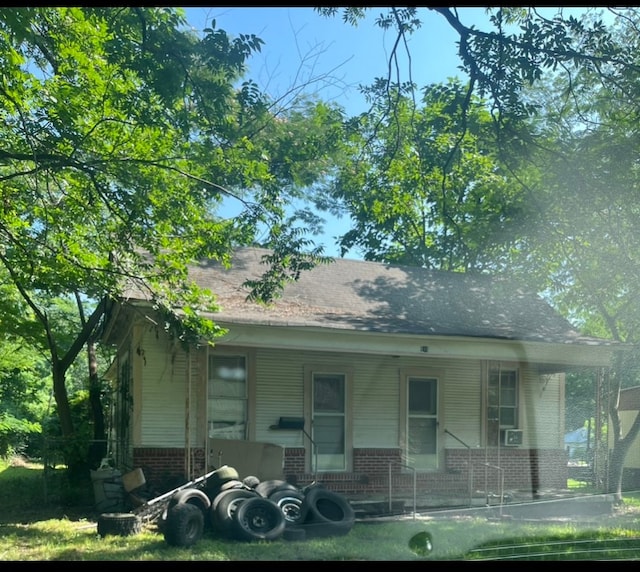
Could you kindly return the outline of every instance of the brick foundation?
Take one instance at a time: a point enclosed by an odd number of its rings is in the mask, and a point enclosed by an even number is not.
[[[447,450],[446,455],[446,465],[449,470],[468,474],[468,466],[472,466],[473,488],[485,488],[485,483],[489,488],[496,489],[499,485],[501,476],[504,476],[504,489],[530,490],[535,493],[541,489],[547,488],[551,489],[566,488],[568,474],[566,452],[562,450],[539,450],[514,448],[510,449],[490,450],[486,452],[482,450]],[[494,467],[501,467],[501,471]]]
[[[526,490],[536,494],[541,489],[566,488],[567,478],[566,452],[562,450],[534,450],[515,448],[488,451],[453,449],[445,451],[445,467],[439,471],[415,473],[416,488],[421,494],[468,495],[471,478],[473,490],[500,490],[500,476],[504,476],[504,490]],[[388,494],[390,485],[395,494],[409,494],[413,492],[414,476],[413,472],[403,467],[400,450],[392,448],[353,449],[353,471],[348,473],[319,473],[317,479],[332,491],[351,496],[360,496]],[[191,476],[187,476],[187,467],[183,448],[139,448],[134,450],[134,467],[141,467],[150,486],[159,491],[168,490],[204,474],[213,467],[205,468],[205,449],[193,449],[191,453]],[[288,447],[285,451],[283,473],[286,480],[301,487],[316,480],[316,474],[305,472],[305,449]]]
[[[185,456],[185,450],[181,448],[136,448],[133,455],[135,468],[142,468],[146,481],[152,490],[162,492],[177,487],[194,478],[201,476],[207,472],[205,468],[205,453],[204,448],[192,449],[191,456],[191,477],[187,473],[187,466]]]

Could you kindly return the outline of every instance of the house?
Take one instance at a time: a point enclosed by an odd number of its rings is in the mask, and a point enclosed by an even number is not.
[[[269,306],[248,302],[244,281],[258,279],[266,269],[261,259],[269,251],[243,247],[235,252],[230,270],[207,260],[191,268],[191,278],[217,294],[222,311],[209,316],[228,331],[210,347],[205,342],[186,349],[167,335],[149,301],[134,291],[111,306],[103,340],[118,351],[109,373],[114,389],[111,447],[118,464],[124,468],[142,467],[149,482],[200,476],[209,469],[246,460],[260,478],[284,478],[300,486],[316,480],[338,493],[357,496],[416,490],[418,495],[467,494],[472,490],[518,489],[536,494],[540,488],[566,487],[568,457],[564,447],[564,372],[580,367],[595,371],[608,367],[615,345],[610,341],[582,336],[539,297],[501,278],[342,259],[303,272],[298,281],[287,285],[282,297]]]
[[[618,413],[621,425],[620,427],[622,436],[626,436],[637,417],[640,413],[640,385],[620,390],[620,397],[618,407]],[[631,445],[625,458],[623,469],[623,479],[622,486],[623,490],[637,490],[640,486],[640,434]],[[613,436],[609,435],[609,447],[613,448]]]

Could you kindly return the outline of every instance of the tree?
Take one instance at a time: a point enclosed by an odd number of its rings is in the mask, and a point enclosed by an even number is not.
[[[63,437],[73,440],[74,429],[65,376],[82,349],[93,342],[108,300],[118,297],[128,280],[149,292],[158,307],[167,311],[175,335],[186,340],[188,333],[213,339],[221,330],[199,316],[200,309],[215,309],[213,294],[199,289],[188,280],[188,263],[207,257],[227,262],[234,246],[258,241],[274,249],[274,266],[258,295],[273,296],[284,281],[294,278],[299,268],[322,261],[321,252],[297,230],[297,241],[290,243],[294,229],[283,230],[286,194],[302,181],[308,185],[322,168],[323,152],[311,156],[309,150],[322,144],[323,131],[304,131],[296,126],[330,112],[320,105],[299,110],[279,110],[249,82],[241,83],[246,58],[263,44],[254,34],[231,38],[213,25],[201,39],[188,32],[181,9],[124,7],[111,8],[33,7],[0,9],[0,69],[2,73],[0,145],[0,261],[18,298],[17,326],[47,347],[53,375],[53,389]],[[61,326],[43,301],[66,296],[77,302],[74,335],[61,339]],[[240,212],[231,218],[223,215],[225,201],[237,202]]]
[[[393,95],[396,102],[393,113],[388,113],[386,93],[373,88],[367,92],[373,102],[372,110],[351,121],[340,167],[331,182],[316,201],[319,207],[349,214],[353,226],[339,241],[343,254],[353,248],[360,249],[365,259],[391,262],[456,271],[480,271],[501,266],[517,234],[521,218],[526,216],[522,193],[499,163],[492,118],[483,101],[475,98],[467,102],[467,87],[457,80],[450,80],[448,84],[427,86],[419,103],[406,95]]]
[[[430,57],[437,54],[421,54],[419,59],[410,50],[408,41],[411,35],[420,33],[429,16],[436,15],[458,35],[458,50],[460,69],[468,78],[469,91],[488,101],[492,112],[498,121],[515,117],[525,117],[535,112],[535,108],[527,98],[527,89],[548,73],[560,68],[570,73],[585,69],[594,70],[604,82],[608,81],[610,70],[638,73],[638,65],[625,43],[618,41],[604,21],[603,11],[609,17],[626,18],[634,14],[636,8],[585,8],[580,20],[571,14],[565,16],[563,8],[548,8],[557,12],[549,17],[543,8],[528,7],[486,8],[489,23],[485,29],[464,25],[464,15],[457,8],[441,7],[390,7],[381,9],[375,24],[382,30],[396,33],[389,56],[387,78],[377,78],[377,82],[386,86],[390,96],[388,100],[390,109],[396,100],[392,95],[395,85],[405,84],[413,90],[418,89],[411,80],[411,68],[402,65],[401,56],[403,50],[409,61],[429,62]],[[340,11],[345,24],[356,26],[371,8],[353,7],[326,7],[315,9],[324,17],[335,17]],[[430,19],[430,25],[436,25],[436,19]]]
[[[83,302],[68,295],[49,296],[42,290],[29,292],[27,298],[17,295],[15,285],[8,279],[4,279],[0,304],[0,320],[3,335],[20,347],[20,353],[32,356],[50,375],[40,378],[45,387],[50,386],[61,360],[52,363],[52,356],[68,354],[85,322],[84,317],[85,307],[90,308],[89,302]],[[98,464],[106,451],[106,436],[103,406],[100,402],[102,389],[100,380],[88,374],[90,362],[81,360],[80,356],[67,366],[63,373],[65,395],[77,401],[77,395],[83,393],[89,397],[93,431],[92,435],[85,429],[82,436],[69,436],[67,445],[70,450],[82,451],[81,459],[86,463],[86,440],[94,442],[92,461]],[[44,444],[29,448],[37,457],[45,454],[43,447],[65,450],[65,446],[53,442],[61,439],[61,420],[53,424],[56,428],[54,434],[42,428],[53,426],[48,419],[50,413],[57,413],[57,402],[54,407],[47,406],[47,413],[36,417],[37,425],[32,425],[34,437],[29,440],[35,443],[36,432]],[[9,395],[19,389],[18,377],[29,373],[26,365],[17,370],[13,376],[6,376],[0,385],[0,389]],[[44,402],[49,403],[51,389],[46,389]],[[46,317],[46,327],[43,327],[42,317]],[[25,415],[25,421],[35,419]],[[37,309],[39,317],[33,310],[30,305]]]
[[[586,372],[570,372],[567,376],[565,391],[566,406],[565,411],[565,426],[567,431],[572,431],[583,427],[585,423],[594,417],[596,392],[596,380],[594,375]]]
[[[510,170],[529,206],[524,226],[512,240],[510,271],[518,272],[552,299],[558,309],[586,333],[637,345],[640,323],[638,245],[637,222],[639,213],[637,196],[638,114],[638,9],[608,9],[609,23],[588,9],[581,19],[564,16],[561,9],[549,19],[536,8],[487,8],[490,26],[485,30],[464,26],[456,8],[425,8],[440,16],[457,32],[461,71],[468,75],[468,96],[463,99],[463,117],[472,107],[472,93],[484,99],[493,117],[497,135],[495,154],[504,170]],[[418,33],[423,21],[418,8],[386,8],[375,23],[383,29],[395,29],[396,41],[389,57],[389,76],[377,79],[377,87],[387,92],[385,111],[389,119],[404,108],[403,93],[415,92],[416,86],[404,80],[398,58],[403,46],[408,52],[407,36]],[[611,389],[608,399],[614,446],[609,469],[608,488],[621,499],[622,469],[627,450],[640,431],[640,414],[624,439],[621,435],[617,405],[620,388],[638,383],[638,356],[632,351],[617,356],[608,382]],[[345,22],[355,25],[367,9],[353,8],[318,8],[319,12],[330,17],[341,11]],[[385,122],[378,123],[381,141],[386,141]],[[546,92],[542,81],[558,81]],[[523,159],[532,160],[531,167],[523,171]],[[515,140],[520,143],[515,154],[509,148]],[[387,142],[387,150],[400,148]],[[428,55],[422,54],[421,61],[429,61]],[[386,237],[393,236],[380,226]],[[527,132],[520,128],[529,123]]]
[[[640,211],[637,189],[640,182],[636,166],[640,143],[637,128],[637,98],[624,75],[618,78],[616,90],[613,82],[603,86],[594,74],[584,73],[572,79],[572,96],[567,95],[568,79],[560,75],[548,89],[541,90],[536,96],[547,105],[546,112],[538,126],[549,145],[540,149],[535,160],[545,168],[540,187],[535,192],[538,204],[519,258],[515,261],[520,271],[545,277],[544,286],[557,307],[586,333],[607,338],[636,347],[640,341],[640,310],[638,306],[640,267],[637,221]],[[627,452],[640,431],[640,415],[622,438],[618,406],[620,389],[640,384],[638,350],[621,353],[617,358],[606,381],[609,393],[606,399],[610,435],[613,439],[607,482],[610,491],[620,498],[624,460]],[[639,41],[637,33],[629,35],[625,27],[621,32],[632,47]]]
[[[26,452],[30,438],[41,433],[41,424],[45,416],[49,393],[47,389],[49,384],[46,361],[38,354],[25,346],[22,342],[3,338],[0,344],[0,456],[4,457],[12,453],[22,454]]]

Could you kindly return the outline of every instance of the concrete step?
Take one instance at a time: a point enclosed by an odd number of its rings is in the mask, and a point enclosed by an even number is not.
[[[353,508],[357,519],[385,515],[404,514],[406,504],[404,499],[392,500],[390,507],[388,500],[372,500],[350,500],[349,503]]]

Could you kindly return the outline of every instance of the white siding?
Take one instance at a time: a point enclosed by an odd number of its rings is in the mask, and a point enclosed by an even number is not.
[[[403,360],[387,356],[367,356],[354,359],[354,380],[352,412],[353,416],[353,446],[357,448],[374,447],[391,448],[399,446],[399,415],[400,411],[399,371]]]
[[[554,374],[539,376],[531,369],[523,368],[521,375],[521,389],[522,393],[520,401],[521,407],[520,427],[523,431],[523,446],[544,449],[564,449],[564,374]]]
[[[371,356],[259,350],[256,355],[257,362],[256,405],[256,439],[286,446],[302,446],[303,434],[297,431],[274,431],[268,427],[277,423],[280,416],[304,417],[304,366],[350,367],[353,371],[353,385],[351,411],[353,418],[353,447],[399,447],[400,391],[400,370],[404,368],[441,372],[440,389],[443,393],[441,416],[441,427],[446,428],[471,446],[478,446],[480,434],[480,362],[415,358],[396,358],[389,356]],[[453,447],[462,446],[452,438],[448,438],[446,444]]]
[[[633,468],[637,469],[640,468],[640,435],[632,444],[627,454],[624,465],[625,468]],[[639,413],[637,411],[629,410],[624,410],[619,412],[621,424],[621,432],[623,436],[626,436],[636,418]]]
[[[270,425],[276,425],[280,416],[300,417],[304,415],[303,395],[304,385],[303,367],[305,359],[301,352],[258,350],[256,354],[256,441],[275,443],[284,446],[297,447],[303,445],[303,433],[299,431],[278,431],[270,429]]]
[[[400,378],[402,370],[423,371],[438,375],[441,395],[439,416],[441,445],[447,448],[465,448],[458,440],[473,448],[481,446],[483,416],[482,405],[482,360],[466,360],[425,356],[398,357],[340,353],[255,349],[255,440],[290,447],[308,445],[302,431],[270,429],[282,417],[304,417],[304,366],[348,368],[353,372],[350,411],[353,421],[353,448],[392,448],[400,446]],[[133,351],[142,379],[141,399],[143,414],[137,413],[134,421],[140,429],[141,438],[133,445],[151,447],[184,447],[187,375],[185,354],[179,345],[171,344],[162,331],[157,337],[156,329],[146,327],[136,343],[143,351],[138,355],[135,341]],[[520,427],[523,431],[524,447],[563,448],[564,420],[564,376],[560,374],[539,378],[534,370],[524,367],[520,372]],[[201,446],[197,438],[203,438],[206,412],[201,402],[206,394],[206,368],[198,368],[199,362],[194,352],[191,372],[192,396],[190,402],[190,446]]]
[[[185,447],[185,424],[187,373],[185,354],[180,345],[171,343],[164,331],[159,331],[154,327],[147,327],[142,332],[138,346],[134,351],[135,359],[139,361],[138,368],[141,372],[142,388],[141,394],[142,406],[142,415],[134,417],[134,424],[139,424],[141,440],[133,446],[152,447]],[[191,436],[195,437],[195,407],[192,408]],[[192,382],[196,386],[196,377],[192,372]],[[140,411],[138,407],[134,407],[136,412]]]
[[[338,372],[342,368],[350,368],[354,371],[352,394],[352,403],[348,405],[354,418],[354,447],[397,447],[399,410],[398,360],[389,357],[355,356],[340,354],[318,354],[311,352],[293,352],[260,350],[257,354],[256,410],[257,440],[273,442],[285,446],[302,446],[304,434],[297,431],[276,431],[269,429],[281,416],[304,417],[304,366],[335,368]]]

